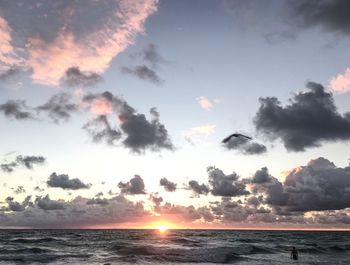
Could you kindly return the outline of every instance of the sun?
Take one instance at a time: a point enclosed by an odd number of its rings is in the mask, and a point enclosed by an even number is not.
[[[160,225],[159,227],[158,225],[158,231],[163,234],[164,233],[166,233],[168,229],[169,228],[164,225]]]

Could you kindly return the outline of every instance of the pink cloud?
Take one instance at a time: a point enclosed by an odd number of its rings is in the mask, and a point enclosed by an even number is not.
[[[20,63],[19,62],[19,60],[15,54],[14,48],[13,47],[11,43],[12,42],[11,31],[11,30],[7,22],[4,18],[0,17],[0,37],[1,35],[0,42],[0,70],[8,70],[5,68],[7,68],[12,65]]]
[[[26,65],[32,69],[32,78],[35,83],[55,86],[59,85],[61,79],[65,74],[68,68],[73,67],[79,67],[80,71],[103,73],[109,66],[113,58],[114,58],[128,47],[133,44],[137,35],[144,32],[144,24],[147,18],[154,13],[157,9],[158,0],[142,0],[138,1],[120,0],[113,0],[110,6],[115,9],[110,16],[105,18],[105,23],[92,31],[78,37],[72,29],[71,24],[77,8],[73,4],[64,10],[64,24],[56,34],[53,39],[49,41],[42,38],[38,35],[31,34],[26,40],[26,44],[22,55],[26,62]],[[3,60],[2,55],[12,52],[14,48],[11,44],[11,37],[7,22],[3,18],[0,21],[0,32],[1,36],[0,45],[1,50],[0,55],[1,62]]]
[[[350,68],[347,68],[344,72],[343,74],[339,74],[335,77],[334,77],[330,80],[329,87],[330,87],[332,91],[339,93],[344,93],[350,90]]]
[[[209,99],[204,96],[199,96],[201,97],[197,97],[196,99],[199,104],[202,108],[206,110],[210,110],[213,106],[213,104]]]
[[[182,136],[188,141],[193,144],[198,142],[202,142],[205,138],[207,138],[214,133],[216,126],[217,125],[211,124],[205,124],[207,125],[203,125],[195,127],[190,128],[187,130],[182,132]]]
[[[111,102],[104,99],[96,99],[91,105],[90,109],[92,113],[99,115],[104,115],[112,113],[113,109],[112,103]]]

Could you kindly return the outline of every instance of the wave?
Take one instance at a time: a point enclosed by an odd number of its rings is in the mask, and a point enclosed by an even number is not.
[[[0,255],[0,261],[24,262],[51,262],[59,259],[76,258],[86,259],[92,256],[91,254],[63,254],[47,253],[43,253],[37,254],[39,253],[32,254],[26,253],[28,254],[22,254],[24,253],[18,254],[19,253],[16,254]]]
[[[201,243],[199,241],[186,238],[174,238],[170,239],[170,241],[176,243],[185,245],[194,246],[201,246]]]
[[[3,254],[39,254],[52,252],[51,250],[43,248],[34,247],[32,248],[28,248],[10,249],[0,249],[0,253]]]
[[[137,245],[121,246],[123,245],[115,245],[113,250],[116,250],[116,254],[121,255],[120,260],[125,261],[133,261],[137,257],[141,257],[148,260],[152,260],[172,262],[184,262],[201,263],[205,262],[212,263],[231,263],[231,262],[243,259],[240,255],[239,251],[235,248],[229,247],[196,248],[189,249],[147,246]],[[259,248],[255,247],[251,247],[246,253],[261,253],[264,251]]]
[[[9,242],[16,243],[35,244],[40,243],[55,242],[64,241],[64,240],[51,237],[47,237],[43,238],[18,238],[10,240],[9,241]]]

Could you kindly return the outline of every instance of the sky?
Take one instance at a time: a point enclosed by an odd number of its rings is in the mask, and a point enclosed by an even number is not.
[[[285,0],[281,1],[263,0],[133,0],[46,0],[0,0],[0,228],[154,228],[158,226],[173,228],[282,229],[348,229],[350,222],[350,10],[350,2],[346,0]],[[232,134],[236,134],[225,142],[221,141]]]

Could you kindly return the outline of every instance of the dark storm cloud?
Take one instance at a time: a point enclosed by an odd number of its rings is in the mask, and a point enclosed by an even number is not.
[[[345,211],[325,211],[323,212],[317,213],[313,215],[313,220],[315,223],[324,224],[345,224],[349,225],[350,223],[350,213]]]
[[[172,192],[176,191],[177,185],[176,183],[170,181],[166,178],[162,178],[161,180],[160,178],[160,186],[163,186],[166,191]]]
[[[350,207],[350,166],[342,168],[337,167],[327,159],[321,157],[311,161],[305,166],[300,169],[297,168],[288,174],[285,180],[284,185],[285,192],[289,194],[288,208],[293,211],[328,210],[335,210]]]
[[[255,196],[251,196],[247,198],[246,203],[249,205],[259,206],[261,204],[261,200]]]
[[[268,168],[266,167],[264,167],[259,170],[258,169],[252,178],[251,182],[254,183],[265,183],[270,181],[271,179],[271,177],[268,172]]]
[[[64,83],[69,86],[75,87],[79,86],[86,87],[94,86],[95,85],[103,80],[101,76],[96,73],[85,73],[80,70],[79,67],[72,67],[68,69],[67,70],[64,79]]]
[[[66,93],[61,93],[53,96],[44,104],[36,108],[37,112],[42,112],[46,114],[56,123],[58,123],[62,121],[68,121],[71,117],[72,114],[78,111],[78,105],[75,104],[71,102],[71,95]]]
[[[149,122],[143,114],[138,114],[134,112],[126,112],[120,115],[122,122],[120,126],[122,130],[127,136],[123,143],[126,147],[130,148],[133,152],[139,153],[143,151],[148,148],[153,151],[158,151],[161,149],[166,149],[173,150],[174,148],[167,131],[164,125],[160,123],[159,118],[159,114],[153,107],[150,112],[152,116],[151,122],[150,120]]]
[[[76,178],[72,179],[70,179],[68,175],[64,174],[57,175],[55,172],[51,174],[47,182],[47,185],[50,187],[55,187],[65,189],[77,190],[80,189],[89,189],[91,185],[83,183],[80,179]]]
[[[318,27],[325,31],[343,34],[348,35],[350,34],[350,2],[347,0],[301,0],[293,1],[288,1],[288,9],[290,14],[289,23],[293,24],[297,27],[303,29],[305,28]]]
[[[249,194],[250,193],[246,190],[246,186],[242,180],[239,180],[239,176],[234,172],[233,173],[229,175],[225,175],[222,170],[219,169],[214,167],[208,167],[207,171],[209,176],[209,182],[211,190],[212,195],[217,196],[222,196],[231,197],[245,195]]]
[[[112,128],[108,120],[106,115],[99,115],[99,116],[90,121],[83,126],[83,130],[84,129],[88,132],[91,137],[93,142],[97,143],[101,142],[105,142],[109,145],[115,145],[120,139],[122,135],[122,133],[117,129]]]
[[[28,169],[33,169],[33,166],[36,165],[42,165],[45,163],[46,159],[45,157],[41,156],[22,156],[20,155],[16,157],[16,162],[24,166]]]
[[[252,155],[265,153],[267,150],[266,146],[264,146],[264,145],[248,139],[247,138],[239,137],[233,137],[226,143],[222,145],[229,150],[236,150],[246,155]]]
[[[2,112],[6,117],[11,118],[18,120],[24,120],[35,119],[35,118],[30,108],[26,105],[25,101],[21,100],[8,100],[7,102],[0,105],[0,112]]]
[[[199,184],[198,181],[192,180],[188,182],[188,185],[191,190],[196,194],[200,195],[203,194],[205,195],[209,193],[209,187],[207,185],[203,184]]]
[[[255,126],[257,130],[272,139],[276,138],[280,138],[283,142],[287,150],[292,151],[304,151],[306,148],[320,146],[322,142],[331,141],[350,140],[350,113],[340,114],[335,106],[333,96],[331,93],[326,92],[323,86],[316,83],[310,82],[306,85],[308,92],[301,92],[297,94],[290,100],[290,104],[283,107],[277,98],[274,97],[260,98],[260,107],[254,119]]]
[[[266,195],[265,202],[274,207],[277,212],[284,214],[294,212],[319,211],[326,210],[335,210],[344,209],[350,207],[350,167],[341,168],[336,166],[327,159],[321,157],[311,161],[305,166],[296,168],[289,172],[285,179],[284,183],[279,182],[277,179],[271,176],[269,182],[258,184],[254,188]]]
[[[173,150],[174,148],[164,125],[159,122],[159,114],[155,108],[151,108],[150,112],[151,116],[151,120],[149,121],[144,114],[140,114],[124,100],[107,91],[100,94],[88,94],[83,97],[83,102],[91,105],[91,108],[98,112],[103,111],[110,115],[116,114],[120,122],[120,130],[124,139],[121,143],[135,153],[141,153],[148,149],[154,151],[159,151],[162,149],[166,149]],[[110,126],[104,122],[105,118],[98,118],[104,120],[97,120],[91,124],[86,125],[84,129],[88,129],[98,121],[102,126],[101,130],[93,128],[92,132],[93,139],[96,134],[98,140],[101,131],[101,135],[105,135],[104,130],[109,131]],[[116,129],[112,129],[113,140],[120,137]],[[108,137],[111,134],[107,133]],[[103,106],[101,111],[101,105]]]
[[[123,194],[135,195],[138,194],[145,194],[145,187],[143,179],[138,175],[136,175],[129,181],[125,183],[123,182],[119,182],[118,186]]]
[[[27,196],[23,202],[21,203],[14,201],[13,197],[8,197],[7,196],[6,201],[8,205],[7,209],[4,210],[6,210],[16,212],[21,212],[25,210],[28,205],[30,205],[30,202],[31,196]]]
[[[163,81],[158,75],[156,71],[150,68],[146,65],[138,65],[134,67],[123,67],[121,68],[122,72],[123,73],[132,75],[137,77],[143,80],[151,82],[157,85],[160,85]]]

